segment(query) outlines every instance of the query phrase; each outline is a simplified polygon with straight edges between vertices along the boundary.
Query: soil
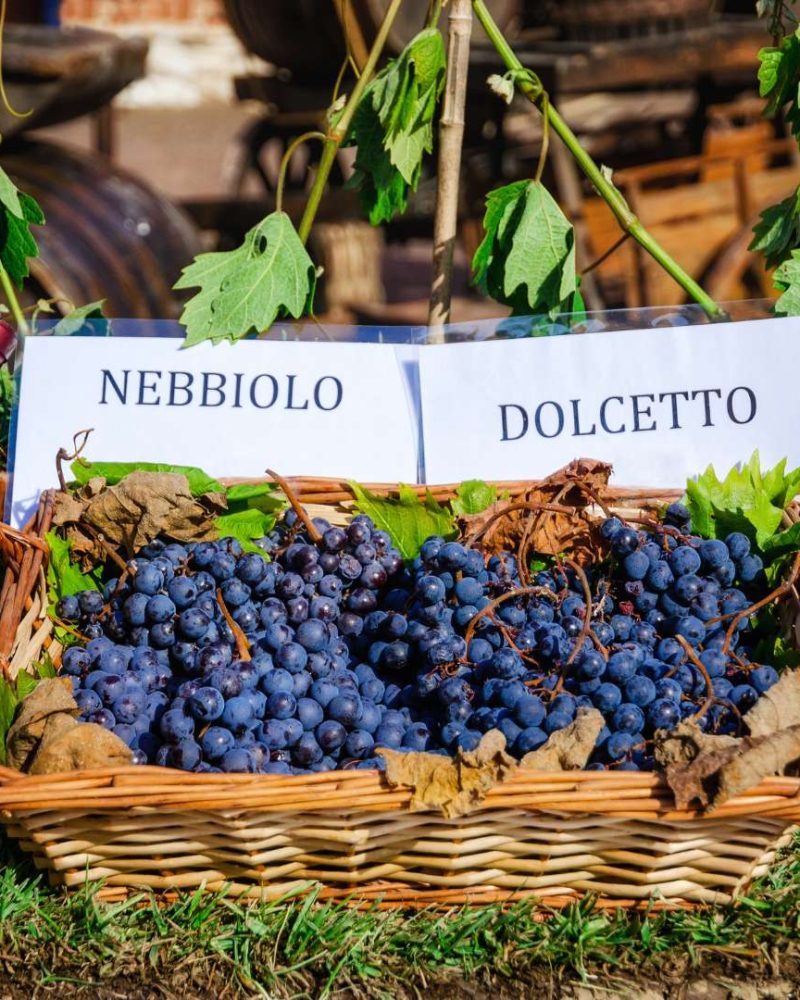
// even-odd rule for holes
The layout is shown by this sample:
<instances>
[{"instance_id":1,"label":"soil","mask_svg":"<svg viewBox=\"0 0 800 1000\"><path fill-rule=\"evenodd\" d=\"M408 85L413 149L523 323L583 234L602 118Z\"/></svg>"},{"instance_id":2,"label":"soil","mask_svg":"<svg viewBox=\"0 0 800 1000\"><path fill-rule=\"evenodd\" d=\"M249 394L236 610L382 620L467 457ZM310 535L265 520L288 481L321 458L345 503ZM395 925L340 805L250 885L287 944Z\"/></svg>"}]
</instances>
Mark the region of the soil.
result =
<instances>
[{"instance_id":1,"label":"soil","mask_svg":"<svg viewBox=\"0 0 800 1000\"><path fill-rule=\"evenodd\" d=\"M800 965L792 960L779 976L761 978L746 969L722 965L702 975L683 976L666 968L636 977L625 975L592 976L587 983L562 978L558 970L541 967L513 980L485 975L470 981L456 974L432 981L420 981L401 985L395 982L373 982L368 992L356 982L333 994L331 1000L345 1000L382 996L400 1000L461 1000L634 1000L793 1000L800 997ZM217 975L209 976L201 961L195 969L185 965L156 980L146 970L140 980L127 976L100 982L53 975L42 979L20 960L0 955L0 1000L33 1000L53 996L90 1000L223 1000L236 997L283 996L283 991L260 990L253 984L233 984ZM317 990L311 984L307 993L297 992L294 996L317 997Z\"/></svg>"}]
</instances>

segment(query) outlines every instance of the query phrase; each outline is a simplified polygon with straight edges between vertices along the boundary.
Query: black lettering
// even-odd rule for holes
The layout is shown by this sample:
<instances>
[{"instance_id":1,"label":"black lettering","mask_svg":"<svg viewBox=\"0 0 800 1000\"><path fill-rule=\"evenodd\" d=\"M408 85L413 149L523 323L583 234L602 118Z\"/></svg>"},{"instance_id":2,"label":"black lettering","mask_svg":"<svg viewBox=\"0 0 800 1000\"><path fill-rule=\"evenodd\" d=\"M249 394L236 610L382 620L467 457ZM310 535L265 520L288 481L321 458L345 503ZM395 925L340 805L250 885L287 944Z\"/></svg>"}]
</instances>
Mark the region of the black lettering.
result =
<instances>
[{"instance_id":1,"label":"black lettering","mask_svg":"<svg viewBox=\"0 0 800 1000\"><path fill-rule=\"evenodd\" d=\"M522 407L515 404L500 404L502 432L501 441L517 440L523 437L528 431L528 418L527 411ZM518 434L512 435L509 432L508 415L507 410L518 410L521 420L521 429Z\"/></svg>"},{"instance_id":2,"label":"black lettering","mask_svg":"<svg viewBox=\"0 0 800 1000\"><path fill-rule=\"evenodd\" d=\"M294 387L294 382L297 376L295 375L287 375L288 387L288 391L286 409L291 410L303 410L307 409L309 404L307 399L302 405L297 406L293 405Z\"/></svg>"},{"instance_id":3,"label":"black lettering","mask_svg":"<svg viewBox=\"0 0 800 1000\"><path fill-rule=\"evenodd\" d=\"M535 412L534 421L537 432L541 437L552 438L559 436L563 430L564 426L564 414L560 405L554 401L545 401L538 406ZM557 428L553 434L546 434L542 426L542 412L545 406L552 406L555 410L557 418Z\"/></svg>"},{"instance_id":4,"label":"black lettering","mask_svg":"<svg viewBox=\"0 0 800 1000\"><path fill-rule=\"evenodd\" d=\"M130 370L123 370L123 388L121 389L115 378L109 370L103 368L102 373L103 380L102 384L100 404L107 405L106 393L107 385L111 387L123 405L127 403L128 381Z\"/></svg>"},{"instance_id":5,"label":"black lettering","mask_svg":"<svg viewBox=\"0 0 800 1000\"><path fill-rule=\"evenodd\" d=\"M253 406L260 409L268 409L274 405L278 396L278 384L276 379L271 374L263 373L252 380L250 388L250 400ZM268 403L259 403L257 396L257 386L261 379L266 379L272 384L272 397Z\"/></svg>"},{"instance_id":6,"label":"black lettering","mask_svg":"<svg viewBox=\"0 0 800 1000\"><path fill-rule=\"evenodd\" d=\"M193 400L193 395L191 388L193 381L193 374L183 371L173 371L168 374L170 374L168 406L185 406L190 404ZM182 402L176 401L176 393L180 392L184 394L184 398ZM179 376L184 376L185 380L184 384L179 385L177 380Z\"/></svg>"},{"instance_id":7,"label":"black lettering","mask_svg":"<svg viewBox=\"0 0 800 1000\"><path fill-rule=\"evenodd\" d=\"M750 388L744 386L740 386L731 390L727 398L727 410L729 418L736 424L747 424L753 420L757 411L757 402L755 394ZM749 415L744 419L738 419L734 413L733 402L735 394L739 392L745 393L749 401Z\"/></svg>"},{"instance_id":8,"label":"black lettering","mask_svg":"<svg viewBox=\"0 0 800 1000\"><path fill-rule=\"evenodd\" d=\"M158 380L149 383L145 381L147 376L156 376L159 380L162 374L161 371L145 370L139 370L139 389L137 405L159 405L161 400L159 396L152 400L145 400L144 396L146 392L151 392L155 393L158 387Z\"/></svg>"},{"instance_id":9,"label":"black lettering","mask_svg":"<svg viewBox=\"0 0 800 1000\"><path fill-rule=\"evenodd\" d=\"M243 377L243 373L235 373L234 377L235 379L235 387L233 408L241 408L241 386Z\"/></svg>"},{"instance_id":10,"label":"black lettering","mask_svg":"<svg viewBox=\"0 0 800 1000\"><path fill-rule=\"evenodd\" d=\"M672 420L671 429L681 429L681 425L679 422L677 398L681 397L687 401L689 400L689 393L680 391L682 392L671 392L659 394L659 404L668 398L671 400Z\"/></svg>"},{"instance_id":11,"label":"black lettering","mask_svg":"<svg viewBox=\"0 0 800 1000\"><path fill-rule=\"evenodd\" d=\"M599 416L601 425L605 433L614 434L624 433L627 426L623 423L618 429L612 429L608 424L606 417L606 409L608 404L614 400L623 405L624 399L620 396L612 396L607 398L601 403Z\"/></svg>"},{"instance_id":12,"label":"black lettering","mask_svg":"<svg viewBox=\"0 0 800 1000\"><path fill-rule=\"evenodd\" d=\"M581 400L579 399L573 399L571 401L573 413L573 424L574 428L572 436L593 436L596 432L596 425L592 424L591 429L586 431L581 431L580 426L580 420L579 407Z\"/></svg>"},{"instance_id":13,"label":"black lettering","mask_svg":"<svg viewBox=\"0 0 800 1000\"><path fill-rule=\"evenodd\" d=\"M652 415L650 407L639 407L639 399L646 399L655 402L655 396L651 394L632 394L631 398L633 402L633 432L648 431L652 431L656 429L656 421L652 422L651 426L647 427L640 426L640 416L652 417Z\"/></svg>"},{"instance_id":14,"label":"black lettering","mask_svg":"<svg viewBox=\"0 0 800 1000\"><path fill-rule=\"evenodd\" d=\"M343 396L343 387L341 381L337 378L333 376L324 376L317 381L314 390L314 402L318 409L325 411L331 411L336 409L341 403ZM324 406L321 400L323 383L331 381L335 387L335 400L331 406Z\"/></svg>"},{"instance_id":15,"label":"black lettering","mask_svg":"<svg viewBox=\"0 0 800 1000\"><path fill-rule=\"evenodd\" d=\"M706 389L704 390L697 390L692 392L691 396L692 402L699 396L703 396L704 402L704 411L705 417L703 426L707 427L714 426L711 416L710 409L710 397L713 393L717 398L721 398L722 394L719 389Z\"/></svg>"},{"instance_id":16,"label":"black lettering","mask_svg":"<svg viewBox=\"0 0 800 1000\"><path fill-rule=\"evenodd\" d=\"M203 372L203 379L202 398L199 406L213 408L221 406L225 403L225 395L223 391L226 381L226 377L223 373L213 372ZM216 393L217 397L217 402L209 402L210 393ZM216 385L212 385L210 379L215 378L218 380Z\"/></svg>"}]
</instances>

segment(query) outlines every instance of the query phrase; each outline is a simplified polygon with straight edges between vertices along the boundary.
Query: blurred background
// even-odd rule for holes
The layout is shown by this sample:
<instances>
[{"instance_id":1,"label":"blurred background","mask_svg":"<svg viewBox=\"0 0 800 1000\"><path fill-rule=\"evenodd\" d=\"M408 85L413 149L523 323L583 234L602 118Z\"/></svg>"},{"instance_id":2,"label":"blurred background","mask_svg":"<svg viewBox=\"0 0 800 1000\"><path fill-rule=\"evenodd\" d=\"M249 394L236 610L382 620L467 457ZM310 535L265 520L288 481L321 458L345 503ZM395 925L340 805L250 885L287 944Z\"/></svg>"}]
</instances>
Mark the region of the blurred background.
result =
<instances>
[{"instance_id":1,"label":"blurred background","mask_svg":"<svg viewBox=\"0 0 800 1000\"><path fill-rule=\"evenodd\" d=\"M28 296L87 301L106 297L110 316L175 317L181 308L170 286L197 249L236 246L244 232L274 207L274 188L280 156L292 138L321 124L347 45L356 63L362 62L388 0L51 0L10 0L2 64L11 104L28 118L0 114L0 160L21 187L39 199L47 216ZM614 169L614 180L658 240L720 301L770 296L771 279L747 246L760 209L795 191L800 179L797 147L780 122L763 120L757 92L757 51L770 40L750 0L495 0L490 5L524 63L540 74L554 102L595 158ZM319 311L328 321L414 324L426 322L435 182L432 160L407 215L376 231L362 220L355 194L345 188L353 151L343 150L312 239L312 255L325 267ZM454 320L502 315L468 287L468 262L480 238L486 191L535 172L542 135L537 113L522 99L507 106L487 89L486 77L501 68L476 23L473 31ZM681 291L630 240L587 274L581 289L591 309L679 304ZM585 270L618 240L619 230L603 203L594 197L564 149L552 140L544 178L575 225L579 268ZM299 215L317 148L312 143L293 159L286 206ZM388 45L395 55L423 24L428 0L407 0Z\"/></svg>"}]
</instances>

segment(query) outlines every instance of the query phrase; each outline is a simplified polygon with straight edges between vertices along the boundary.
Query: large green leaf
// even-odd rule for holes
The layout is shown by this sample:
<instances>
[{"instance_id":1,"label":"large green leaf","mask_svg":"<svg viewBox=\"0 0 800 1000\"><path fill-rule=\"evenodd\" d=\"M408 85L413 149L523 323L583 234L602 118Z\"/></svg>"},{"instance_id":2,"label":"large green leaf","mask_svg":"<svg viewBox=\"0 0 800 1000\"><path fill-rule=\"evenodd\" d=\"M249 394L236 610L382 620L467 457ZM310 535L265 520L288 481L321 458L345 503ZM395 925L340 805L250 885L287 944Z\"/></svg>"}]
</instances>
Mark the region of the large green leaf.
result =
<instances>
[{"instance_id":1,"label":"large green leaf","mask_svg":"<svg viewBox=\"0 0 800 1000\"><path fill-rule=\"evenodd\" d=\"M485 236L473 259L473 280L497 301L511 306L515 315L547 315L551 317L572 311L578 289L575 261L574 231L571 224L547 190L539 181L515 183L489 193L484 221Z\"/></svg>"},{"instance_id":2,"label":"large green leaf","mask_svg":"<svg viewBox=\"0 0 800 1000\"><path fill-rule=\"evenodd\" d=\"M144 462L89 462L81 458L71 464L71 471L75 481L82 485L97 477L104 477L108 486L115 485L132 472L141 471L159 473L176 473L186 476L192 495L199 496L212 492L225 492L225 487L217 480L198 468L186 466Z\"/></svg>"},{"instance_id":3,"label":"large green leaf","mask_svg":"<svg viewBox=\"0 0 800 1000\"><path fill-rule=\"evenodd\" d=\"M793 250L789 258L784 261L775 271L773 277L775 287L782 293L775 303L774 310L777 315L800 316L800 250Z\"/></svg>"},{"instance_id":4,"label":"large green leaf","mask_svg":"<svg viewBox=\"0 0 800 1000\"><path fill-rule=\"evenodd\" d=\"M380 497L361 487L358 483L350 482L350 486L356 499L356 509L372 518L377 527L388 532L404 559L413 559L418 553L423 542L434 534L453 538L456 534L456 526L452 514L435 500L430 491L422 501L413 490L404 485L400 485L398 498Z\"/></svg>"},{"instance_id":5,"label":"large green leaf","mask_svg":"<svg viewBox=\"0 0 800 1000\"><path fill-rule=\"evenodd\" d=\"M778 47L765 47L758 52L759 68L758 75L760 96L767 100L765 113L773 115L789 101L797 102L797 82L800 71L800 39L796 33L784 37Z\"/></svg>"},{"instance_id":6,"label":"large green leaf","mask_svg":"<svg viewBox=\"0 0 800 1000\"><path fill-rule=\"evenodd\" d=\"M763 252L768 267L774 267L781 263L787 255L800 241L800 188L796 192L776 205L766 208L761 214L760 220L753 228L754 237L748 249L755 252Z\"/></svg>"},{"instance_id":7,"label":"large green leaf","mask_svg":"<svg viewBox=\"0 0 800 1000\"><path fill-rule=\"evenodd\" d=\"M724 479L720 479L711 465L703 474L687 483L686 504L691 514L693 529L702 536L724 538L730 531L743 531L766 552L786 551L796 537L791 530L779 533L785 507L792 500L800 485L800 468L787 472L785 458L770 470L762 471L757 450L746 464L731 469Z\"/></svg>"},{"instance_id":8,"label":"large green leaf","mask_svg":"<svg viewBox=\"0 0 800 1000\"><path fill-rule=\"evenodd\" d=\"M312 308L316 279L316 270L288 215L282 212L274 212L246 234L242 247L230 251L200 254L184 271L174 288L179 289L199 287L200 291L185 305L181 320L187 331L185 347L208 340L215 343L226 339L234 341L252 333L266 331L278 317L289 316L298 318Z\"/></svg>"},{"instance_id":9,"label":"large green leaf","mask_svg":"<svg viewBox=\"0 0 800 1000\"><path fill-rule=\"evenodd\" d=\"M0 677L0 764L5 764L7 759L6 746L7 735L13 721L18 703L18 697L14 686L3 677Z\"/></svg>"},{"instance_id":10,"label":"large green leaf","mask_svg":"<svg viewBox=\"0 0 800 1000\"><path fill-rule=\"evenodd\" d=\"M430 28L419 33L406 47L397 59L389 62L364 91L344 144L357 146L354 175L350 184L359 191L362 204L373 225L390 220L396 213L406 211L409 191L417 190L424 155L432 151L434 131L433 124L439 99L444 84L445 56L442 38L438 30Z\"/></svg>"},{"instance_id":11,"label":"large green leaf","mask_svg":"<svg viewBox=\"0 0 800 1000\"><path fill-rule=\"evenodd\" d=\"M21 192L17 192L17 202L20 208L19 214L12 212L7 201L2 201L3 210L0 214L0 261L17 287L22 287L24 280L29 274L28 260L39 255L38 246L31 232L30 225L42 225L45 221L41 208L33 198Z\"/></svg>"}]
</instances>

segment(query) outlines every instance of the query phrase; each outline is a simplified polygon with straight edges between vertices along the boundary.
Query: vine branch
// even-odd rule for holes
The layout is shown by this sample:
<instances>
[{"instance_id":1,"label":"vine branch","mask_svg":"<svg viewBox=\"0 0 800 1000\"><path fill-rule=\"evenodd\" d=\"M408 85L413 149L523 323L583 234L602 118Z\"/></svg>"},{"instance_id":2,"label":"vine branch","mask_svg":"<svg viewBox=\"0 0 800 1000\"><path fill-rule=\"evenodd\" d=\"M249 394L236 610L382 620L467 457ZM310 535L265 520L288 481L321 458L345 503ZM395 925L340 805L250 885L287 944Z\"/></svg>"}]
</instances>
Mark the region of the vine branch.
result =
<instances>
[{"instance_id":1,"label":"vine branch","mask_svg":"<svg viewBox=\"0 0 800 1000\"><path fill-rule=\"evenodd\" d=\"M473 12L513 78L515 85L540 111L546 119L549 126L562 140L585 175L609 207L623 231L631 236L679 285L695 301L701 306L709 318L716 320L727 319L725 312L705 291L652 236L631 209L622 193L603 172L581 145L577 137L546 96L542 83L532 71L526 70L514 52L488 9L484 0L472 0Z\"/></svg>"}]
</instances>

